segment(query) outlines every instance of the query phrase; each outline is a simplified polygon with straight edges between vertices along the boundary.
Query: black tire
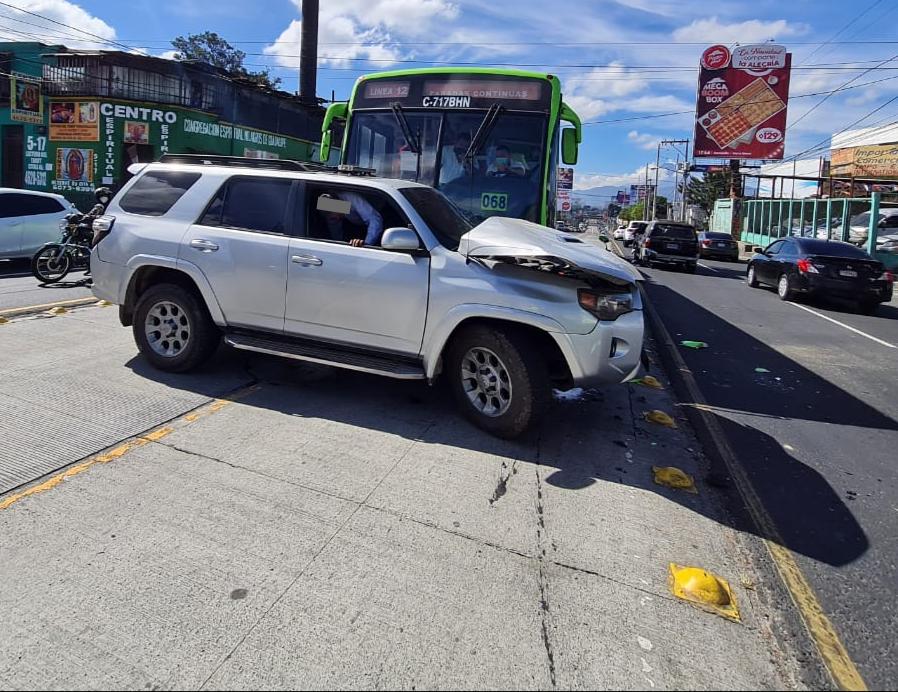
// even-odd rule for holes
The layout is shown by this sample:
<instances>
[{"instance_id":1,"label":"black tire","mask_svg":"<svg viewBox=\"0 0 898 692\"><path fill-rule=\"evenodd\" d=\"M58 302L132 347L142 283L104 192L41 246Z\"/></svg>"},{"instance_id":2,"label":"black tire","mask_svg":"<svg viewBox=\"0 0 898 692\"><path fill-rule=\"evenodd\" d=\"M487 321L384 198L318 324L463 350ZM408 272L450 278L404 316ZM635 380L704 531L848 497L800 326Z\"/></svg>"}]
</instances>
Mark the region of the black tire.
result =
<instances>
[{"instance_id":1,"label":"black tire","mask_svg":"<svg viewBox=\"0 0 898 692\"><path fill-rule=\"evenodd\" d=\"M695 274L697 270L697 264L692 263L694 264L688 264L684 267L686 272L691 274Z\"/></svg>"},{"instance_id":2,"label":"black tire","mask_svg":"<svg viewBox=\"0 0 898 692\"><path fill-rule=\"evenodd\" d=\"M48 244L41 248L31 259L31 270L33 275L43 284L55 283L60 281L70 272L72 265L72 259L69 253L64 251L63 246L59 244Z\"/></svg>"},{"instance_id":3,"label":"black tire","mask_svg":"<svg viewBox=\"0 0 898 692\"><path fill-rule=\"evenodd\" d=\"M879 307L880 303L879 301L859 301L857 307L856 311L861 314L867 315L871 315L875 314Z\"/></svg>"},{"instance_id":4,"label":"black tire","mask_svg":"<svg viewBox=\"0 0 898 692\"><path fill-rule=\"evenodd\" d=\"M135 310L132 328L135 340L141 353L154 368L170 372L184 372L194 369L207 361L220 343L220 333L213 322L201 298L195 292L175 284L159 284L148 289L139 297ZM153 320L169 331L158 330L154 339L148 332ZM156 313L151 319L150 312Z\"/></svg>"},{"instance_id":5,"label":"black tire","mask_svg":"<svg viewBox=\"0 0 898 692\"><path fill-rule=\"evenodd\" d=\"M483 326L473 326L465 329L455 337L447 350L447 366L445 371L455 400L465 417L482 429L498 437L509 439L517 437L539 420L545 412L551 400L551 386L545 361L527 336L513 328L505 329ZM492 352L508 375L508 402L506 410L490 415L477 407L471 397L476 397L477 383L473 378L465 378L465 373L475 361L471 355L475 349Z\"/></svg>"},{"instance_id":6,"label":"black tire","mask_svg":"<svg viewBox=\"0 0 898 692\"><path fill-rule=\"evenodd\" d=\"M748 286L752 288L758 288L760 285L757 279L755 269L753 265L749 265L746 275L746 281Z\"/></svg>"},{"instance_id":7,"label":"black tire","mask_svg":"<svg viewBox=\"0 0 898 692\"><path fill-rule=\"evenodd\" d=\"M788 274L784 273L779 276L777 287L777 293L780 299L784 301L789 301L793 299L795 294L794 290L792 287L791 281Z\"/></svg>"}]
</instances>

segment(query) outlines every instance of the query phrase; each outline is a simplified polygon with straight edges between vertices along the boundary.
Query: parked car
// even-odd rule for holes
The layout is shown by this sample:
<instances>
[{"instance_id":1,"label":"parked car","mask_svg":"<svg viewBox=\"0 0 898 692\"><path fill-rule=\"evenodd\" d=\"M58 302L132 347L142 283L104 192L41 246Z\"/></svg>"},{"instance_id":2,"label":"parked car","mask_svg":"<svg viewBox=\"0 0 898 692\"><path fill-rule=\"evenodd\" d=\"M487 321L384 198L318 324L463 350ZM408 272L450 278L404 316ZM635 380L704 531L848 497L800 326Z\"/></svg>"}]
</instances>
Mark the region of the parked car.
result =
<instances>
[{"instance_id":1,"label":"parked car","mask_svg":"<svg viewBox=\"0 0 898 692\"><path fill-rule=\"evenodd\" d=\"M629 225L625 230L624 235L624 243L625 247L630 247L636 244L638 238L645 230L649 222L641 221L631 221Z\"/></svg>"},{"instance_id":2,"label":"parked car","mask_svg":"<svg viewBox=\"0 0 898 692\"><path fill-rule=\"evenodd\" d=\"M0 259L21 258L31 258L44 243L58 240L60 233L60 226L64 221L66 215L78 210L61 195L41 192L8 188L0 188Z\"/></svg>"},{"instance_id":3,"label":"parked car","mask_svg":"<svg viewBox=\"0 0 898 692\"><path fill-rule=\"evenodd\" d=\"M664 264L678 266L691 273L696 271L699 251L698 246L698 238L694 227L687 224L664 220L657 220L649 223L644 233L641 237L634 251L635 262L651 267L656 264Z\"/></svg>"},{"instance_id":4,"label":"parked car","mask_svg":"<svg viewBox=\"0 0 898 692\"><path fill-rule=\"evenodd\" d=\"M786 238L775 241L752 257L747 267L747 284L753 288L763 285L775 286L781 300L790 300L798 294L808 294L813 296L846 298L856 301L859 312L872 313L880 303L891 301L893 293L894 276L884 266L862 249L849 243L808 238Z\"/></svg>"},{"instance_id":5,"label":"parked car","mask_svg":"<svg viewBox=\"0 0 898 692\"><path fill-rule=\"evenodd\" d=\"M617 228L613 232L613 236L614 240L624 240L625 230L627 228L622 226Z\"/></svg>"},{"instance_id":6,"label":"parked car","mask_svg":"<svg viewBox=\"0 0 898 692\"><path fill-rule=\"evenodd\" d=\"M504 438L520 434L546 409L553 389L619 383L639 375L644 326L635 268L605 249L526 221L494 216L475 227L441 192L413 182L310 170L295 162L178 155L148 165L121 190L94 226L96 243L91 260L95 295L119 305L121 324L132 327L138 349L153 367L178 373L203 365L222 340L235 348L405 379L435 380L442 372L463 413L481 428ZM378 238L353 220L353 208L380 219L383 230Z\"/></svg>"},{"instance_id":7,"label":"parked car","mask_svg":"<svg viewBox=\"0 0 898 692\"><path fill-rule=\"evenodd\" d=\"M699 253L700 258L720 258L731 261L738 261L739 257L739 245L730 234L725 233L704 231L698 233Z\"/></svg>"}]
</instances>

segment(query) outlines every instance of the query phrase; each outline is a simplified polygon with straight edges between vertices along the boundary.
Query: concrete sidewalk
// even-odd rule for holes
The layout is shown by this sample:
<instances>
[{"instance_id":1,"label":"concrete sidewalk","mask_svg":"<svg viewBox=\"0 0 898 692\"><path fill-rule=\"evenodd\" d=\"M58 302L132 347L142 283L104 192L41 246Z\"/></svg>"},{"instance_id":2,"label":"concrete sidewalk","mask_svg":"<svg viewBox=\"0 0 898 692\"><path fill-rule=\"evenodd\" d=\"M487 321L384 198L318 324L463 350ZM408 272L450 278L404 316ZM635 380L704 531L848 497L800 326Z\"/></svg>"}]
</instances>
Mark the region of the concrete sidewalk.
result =
<instances>
[{"instance_id":1,"label":"concrete sidewalk","mask_svg":"<svg viewBox=\"0 0 898 692\"><path fill-rule=\"evenodd\" d=\"M704 478L704 460L668 392L630 384L559 401L540 430L515 443L488 437L457 417L444 390L347 373L321 373L277 360L240 361L260 384L231 404L210 399L205 381L181 383L206 403L107 459L27 497L0 495L0 609L0 685L17 689L102 688L156 689L439 688L793 689L801 685L795 655L779 647L771 629L778 615L765 609L755 590L764 579ZM93 407L126 364L130 331L118 328L113 311L93 308L29 327L16 323L3 326L4 346L28 346L41 326L70 344L88 318L109 348L79 383L84 408ZM730 581L741 613L741 623L724 619L675 598L667 587L670 562L709 569ZM698 479L697 495L653 484L651 466L677 466ZM158 389L163 378L147 369L129 382L135 396ZM680 427L671 429L644 421L641 414L654 408L674 415ZM66 434L56 407L41 411L47 430Z\"/></svg>"}]
</instances>

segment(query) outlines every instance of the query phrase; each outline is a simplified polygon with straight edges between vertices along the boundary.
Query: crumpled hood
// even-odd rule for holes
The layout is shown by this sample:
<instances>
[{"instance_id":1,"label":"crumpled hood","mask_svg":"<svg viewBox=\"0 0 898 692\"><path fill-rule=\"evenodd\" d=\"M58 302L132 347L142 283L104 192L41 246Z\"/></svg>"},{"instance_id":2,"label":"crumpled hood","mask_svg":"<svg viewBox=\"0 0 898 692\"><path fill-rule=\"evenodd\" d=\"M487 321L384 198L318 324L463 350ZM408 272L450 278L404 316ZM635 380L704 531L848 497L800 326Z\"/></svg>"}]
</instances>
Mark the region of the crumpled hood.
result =
<instances>
[{"instance_id":1,"label":"crumpled hood","mask_svg":"<svg viewBox=\"0 0 898 692\"><path fill-rule=\"evenodd\" d=\"M592 276L617 284L627 284L642 280L642 275L628 262L598 245L586 242L575 235L564 233L531 222L503 217L491 217L472 229L461 238L458 250L463 256L521 265L566 276L587 280Z\"/></svg>"}]
</instances>

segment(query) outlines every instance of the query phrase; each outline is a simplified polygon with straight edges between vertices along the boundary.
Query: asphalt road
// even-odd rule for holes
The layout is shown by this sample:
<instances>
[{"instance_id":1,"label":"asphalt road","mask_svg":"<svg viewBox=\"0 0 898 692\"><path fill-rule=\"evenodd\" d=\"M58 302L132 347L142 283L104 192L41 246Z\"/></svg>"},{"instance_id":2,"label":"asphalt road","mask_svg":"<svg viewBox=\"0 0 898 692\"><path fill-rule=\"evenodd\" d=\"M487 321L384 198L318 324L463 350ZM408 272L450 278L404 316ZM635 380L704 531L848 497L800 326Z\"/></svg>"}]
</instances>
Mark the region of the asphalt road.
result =
<instances>
[{"instance_id":1,"label":"asphalt road","mask_svg":"<svg viewBox=\"0 0 898 692\"><path fill-rule=\"evenodd\" d=\"M894 689L898 684L898 612L893 605L898 597L898 478L894 462L898 457L898 304L893 301L874 316L855 315L849 305L781 302L772 290L750 289L744 281L745 265L703 260L696 276L662 269L645 270L647 292L675 342L694 340L708 342L708 349L679 348L786 543L793 552L870 689Z\"/></svg>"},{"instance_id":2,"label":"asphalt road","mask_svg":"<svg viewBox=\"0 0 898 692\"><path fill-rule=\"evenodd\" d=\"M28 261L12 260L0 260L0 311L8 309L82 298L91 297L92 293L84 284L84 273L80 271L70 274L61 283L43 286L32 276Z\"/></svg>"}]
</instances>

